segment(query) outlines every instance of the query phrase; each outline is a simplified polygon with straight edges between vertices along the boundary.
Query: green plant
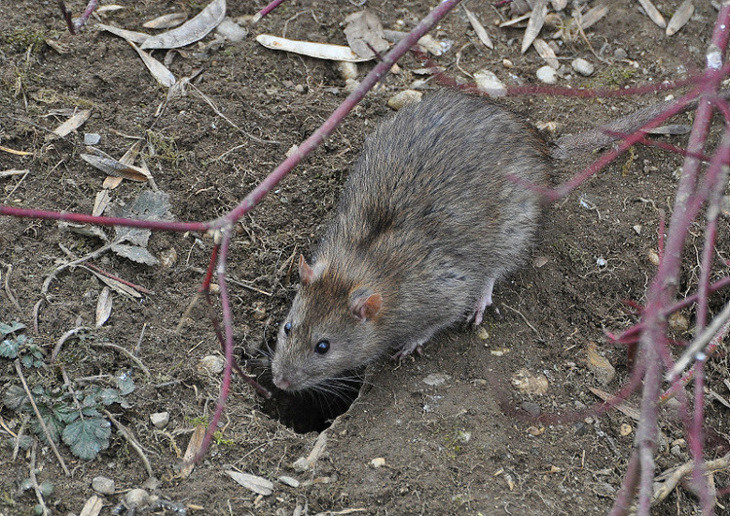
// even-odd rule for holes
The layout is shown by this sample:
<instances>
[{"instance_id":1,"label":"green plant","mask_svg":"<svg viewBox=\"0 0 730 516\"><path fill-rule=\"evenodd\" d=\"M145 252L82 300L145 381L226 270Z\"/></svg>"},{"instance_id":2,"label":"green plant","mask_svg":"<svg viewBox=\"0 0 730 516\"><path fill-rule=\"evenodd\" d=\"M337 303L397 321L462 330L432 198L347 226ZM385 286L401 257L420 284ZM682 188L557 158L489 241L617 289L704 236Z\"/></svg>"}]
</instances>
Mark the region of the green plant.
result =
<instances>
[{"instance_id":1,"label":"green plant","mask_svg":"<svg viewBox=\"0 0 730 516\"><path fill-rule=\"evenodd\" d=\"M9 325L0 323L0 334L3 340L0 343L0 357L11 359L19 358L22 365L27 368L32 367L38 368L43 365L44 355L43 350L37 345L33 343L33 339L21 333L25 328L25 324L14 322Z\"/></svg>"}]
</instances>

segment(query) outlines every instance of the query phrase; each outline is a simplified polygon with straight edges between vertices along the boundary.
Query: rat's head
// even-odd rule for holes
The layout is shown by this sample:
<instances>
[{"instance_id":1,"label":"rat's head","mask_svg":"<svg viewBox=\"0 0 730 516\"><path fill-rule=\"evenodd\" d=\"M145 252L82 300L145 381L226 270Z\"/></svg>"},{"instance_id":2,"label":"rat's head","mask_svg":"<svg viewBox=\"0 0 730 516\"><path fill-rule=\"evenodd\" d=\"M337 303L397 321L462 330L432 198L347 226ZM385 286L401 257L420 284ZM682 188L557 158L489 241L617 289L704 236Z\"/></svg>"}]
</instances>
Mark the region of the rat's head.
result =
<instances>
[{"instance_id":1,"label":"rat's head","mask_svg":"<svg viewBox=\"0 0 730 516\"><path fill-rule=\"evenodd\" d=\"M351 279L344 278L325 263L319 262L310 267L300 255L299 268L301 285L288 315L281 325L272 362L272 372L274 384L283 390L296 391L312 388L331 380L342 379L342 374L365 364L380 354L375 333L383 302L382 296L368 288L358 285Z\"/></svg>"}]
</instances>

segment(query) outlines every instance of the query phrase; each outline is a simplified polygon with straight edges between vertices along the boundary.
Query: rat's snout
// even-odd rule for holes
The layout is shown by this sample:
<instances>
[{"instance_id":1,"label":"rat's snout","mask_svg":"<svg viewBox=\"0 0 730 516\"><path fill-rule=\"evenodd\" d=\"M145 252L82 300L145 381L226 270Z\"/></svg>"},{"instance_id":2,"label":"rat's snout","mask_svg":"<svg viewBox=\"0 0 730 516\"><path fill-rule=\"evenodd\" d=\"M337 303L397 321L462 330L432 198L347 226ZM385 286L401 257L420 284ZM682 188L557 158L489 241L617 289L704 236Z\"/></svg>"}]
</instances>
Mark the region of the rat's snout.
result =
<instances>
[{"instance_id":1,"label":"rat's snout","mask_svg":"<svg viewBox=\"0 0 730 516\"><path fill-rule=\"evenodd\" d=\"M277 388L284 390L289 390L291 387L291 383L289 380L285 379L279 375L278 377L274 376L273 382Z\"/></svg>"}]
</instances>

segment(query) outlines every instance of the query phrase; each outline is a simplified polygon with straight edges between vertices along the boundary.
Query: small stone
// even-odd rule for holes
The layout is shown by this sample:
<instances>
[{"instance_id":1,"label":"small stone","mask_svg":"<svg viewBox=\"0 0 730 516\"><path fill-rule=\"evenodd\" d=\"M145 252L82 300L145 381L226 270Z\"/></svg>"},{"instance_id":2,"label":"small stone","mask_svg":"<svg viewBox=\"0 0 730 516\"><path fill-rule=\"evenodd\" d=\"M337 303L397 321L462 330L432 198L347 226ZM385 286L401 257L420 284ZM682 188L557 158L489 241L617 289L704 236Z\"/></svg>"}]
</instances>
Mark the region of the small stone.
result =
<instances>
[{"instance_id":1,"label":"small stone","mask_svg":"<svg viewBox=\"0 0 730 516\"><path fill-rule=\"evenodd\" d=\"M651 263L656 266L658 266L660 261L660 260L659 256L657 252L653 250L650 250L648 254L648 258Z\"/></svg>"},{"instance_id":2,"label":"small stone","mask_svg":"<svg viewBox=\"0 0 730 516\"><path fill-rule=\"evenodd\" d=\"M614 58L618 60L622 60L627 59L628 55L626 51L622 48L617 48L614 52Z\"/></svg>"},{"instance_id":3,"label":"small stone","mask_svg":"<svg viewBox=\"0 0 730 516\"><path fill-rule=\"evenodd\" d=\"M131 508L143 508L148 506L150 502L150 497L148 493L143 489L138 488L130 490L125 496L124 499L127 506Z\"/></svg>"},{"instance_id":4,"label":"small stone","mask_svg":"<svg viewBox=\"0 0 730 516\"><path fill-rule=\"evenodd\" d=\"M502 64L505 68L510 69L514 67L514 65L512 61L508 59L504 58L506 59L503 59Z\"/></svg>"},{"instance_id":5,"label":"small stone","mask_svg":"<svg viewBox=\"0 0 730 516\"><path fill-rule=\"evenodd\" d=\"M534 374L524 368L518 371L511 377L511 384L521 392L526 394L543 395L547 393L549 385L548 378L541 374Z\"/></svg>"},{"instance_id":6,"label":"small stone","mask_svg":"<svg viewBox=\"0 0 730 516\"><path fill-rule=\"evenodd\" d=\"M443 384L450 380L451 376L447 374L443 373L433 373L426 376L423 380L423 382L430 386L438 386Z\"/></svg>"},{"instance_id":7,"label":"small stone","mask_svg":"<svg viewBox=\"0 0 730 516\"><path fill-rule=\"evenodd\" d=\"M100 134L94 133L85 133L84 136L84 144L87 145L96 145L100 142L101 138Z\"/></svg>"},{"instance_id":8,"label":"small stone","mask_svg":"<svg viewBox=\"0 0 730 516\"><path fill-rule=\"evenodd\" d=\"M491 71L487 69L483 69L474 73L474 79L478 89L487 93L491 96L502 96L506 95L506 87L498 77Z\"/></svg>"},{"instance_id":9,"label":"small stone","mask_svg":"<svg viewBox=\"0 0 730 516\"><path fill-rule=\"evenodd\" d=\"M154 413L150 415L150 419L152 423L156 428L161 429L165 427L169 422L169 412L160 412L158 413Z\"/></svg>"},{"instance_id":10,"label":"small stone","mask_svg":"<svg viewBox=\"0 0 730 516\"><path fill-rule=\"evenodd\" d=\"M252 310L253 308L253 318L258 321L265 319L267 314L266 309L266 304L262 301L258 301L253 304Z\"/></svg>"},{"instance_id":11,"label":"small stone","mask_svg":"<svg viewBox=\"0 0 730 516\"><path fill-rule=\"evenodd\" d=\"M384 458L380 457L371 460L371 466L374 468L378 468L384 466L386 462Z\"/></svg>"},{"instance_id":12,"label":"small stone","mask_svg":"<svg viewBox=\"0 0 730 516\"><path fill-rule=\"evenodd\" d=\"M599 353L598 347L595 342L589 342L586 352L588 369L592 372L598 381L603 385L609 384L615 376L616 372L610 361Z\"/></svg>"},{"instance_id":13,"label":"small stone","mask_svg":"<svg viewBox=\"0 0 730 516\"><path fill-rule=\"evenodd\" d=\"M387 103L389 107L395 110L398 110L405 106L409 104L415 103L420 101L423 95L421 92L413 90L403 90L390 98Z\"/></svg>"},{"instance_id":14,"label":"small stone","mask_svg":"<svg viewBox=\"0 0 730 516\"><path fill-rule=\"evenodd\" d=\"M102 476L98 476L92 479L92 489L98 493L104 495L110 495L114 494L115 490L115 481L107 477Z\"/></svg>"},{"instance_id":15,"label":"small stone","mask_svg":"<svg viewBox=\"0 0 730 516\"><path fill-rule=\"evenodd\" d=\"M225 361L223 358L216 355L209 355L204 357L199 361L197 369L199 373L209 375L214 374L220 374L223 370L225 365Z\"/></svg>"},{"instance_id":16,"label":"small stone","mask_svg":"<svg viewBox=\"0 0 730 516\"><path fill-rule=\"evenodd\" d=\"M353 79L357 79L358 71L356 63L346 62L338 62L337 65L338 70L341 76L344 80Z\"/></svg>"},{"instance_id":17,"label":"small stone","mask_svg":"<svg viewBox=\"0 0 730 516\"><path fill-rule=\"evenodd\" d=\"M541 408L538 404L531 402L525 402L521 404L521 408L527 412L530 416L534 417L538 417L541 413Z\"/></svg>"},{"instance_id":18,"label":"small stone","mask_svg":"<svg viewBox=\"0 0 730 516\"><path fill-rule=\"evenodd\" d=\"M555 84L557 81L557 73L551 66L545 65L537 70L536 75L539 81L546 84Z\"/></svg>"},{"instance_id":19,"label":"small stone","mask_svg":"<svg viewBox=\"0 0 730 516\"><path fill-rule=\"evenodd\" d=\"M633 430L632 426L624 423L620 427L620 435L625 437L631 434Z\"/></svg>"},{"instance_id":20,"label":"small stone","mask_svg":"<svg viewBox=\"0 0 730 516\"><path fill-rule=\"evenodd\" d=\"M487 330L483 327L479 326L477 330L477 335L480 340L488 340L489 338L489 334Z\"/></svg>"},{"instance_id":21,"label":"small stone","mask_svg":"<svg viewBox=\"0 0 730 516\"><path fill-rule=\"evenodd\" d=\"M228 17L226 17L216 28L217 33L226 39L232 42L240 42L247 36L248 30L242 27Z\"/></svg>"},{"instance_id":22,"label":"small stone","mask_svg":"<svg viewBox=\"0 0 730 516\"><path fill-rule=\"evenodd\" d=\"M675 312L669 316L668 321L669 327L674 330L683 332L688 330L689 326L689 320L680 312Z\"/></svg>"},{"instance_id":23,"label":"small stone","mask_svg":"<svg viewBox=\"0 0 730 516\"><path fill-rule=\"evenodd\" d=\"M641 235L641 234L643 227L642 225L635 225L632 227L637 234L637 235Z\"/></svg>"},{"instance_id":24,"label":"small stone","mask_svg":"<svg viewBox=\"0 0 730 516\"><path fill-rule=\"evenodd\" d=\"M170 249L164 250L160 253L159 258L161 265L166 268L170 268L173 267L177 260L177 251L173 248L168 248Z\"/></svg>"},{"instance_id":25,"label":"small stone","mask_svg":"<svg viewBox=\"0 0 730 516\"><path fill-rule=\"evenodd\" d=\"M299 487L300 483L298 480L292 477L283 475L279 477L278 476L278 481L282 483L291 487L295 488Z\"/></svg>"},{"instance_id":26,"label":"small stone","mask_svg":"<svg viewBox=\"0 0 730 516\"><path fill-rule=\"evenodd\" d=\"M578 59L573 60L571 64L573 69L580 74L584 76L588 76L592 75L595 69L594 65L586 60L581 58L576 58Z\"/></svg>"}]
</instances>

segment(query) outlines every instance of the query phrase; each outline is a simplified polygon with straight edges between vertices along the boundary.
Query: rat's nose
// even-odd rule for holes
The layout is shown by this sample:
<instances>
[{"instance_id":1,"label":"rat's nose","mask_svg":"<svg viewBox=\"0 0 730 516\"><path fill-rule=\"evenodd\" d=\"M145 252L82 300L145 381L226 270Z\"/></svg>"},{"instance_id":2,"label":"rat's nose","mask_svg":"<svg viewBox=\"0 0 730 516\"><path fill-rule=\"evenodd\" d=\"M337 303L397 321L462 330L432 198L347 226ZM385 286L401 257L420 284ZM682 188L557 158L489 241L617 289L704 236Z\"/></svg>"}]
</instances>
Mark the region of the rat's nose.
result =
<instances>
[{"instance_id":1,"label":"rat's nose","mask_svg":"<svg viewBox=\"0 0 730 516\"><path fill-rule=\"evenodd\" d=\"M274 378L273 382L277 388L284 390L289 390L291 386L291 382L289 380L285 379L282 377L276 377L278 378Z\"/></svg>"}]
</instances>

